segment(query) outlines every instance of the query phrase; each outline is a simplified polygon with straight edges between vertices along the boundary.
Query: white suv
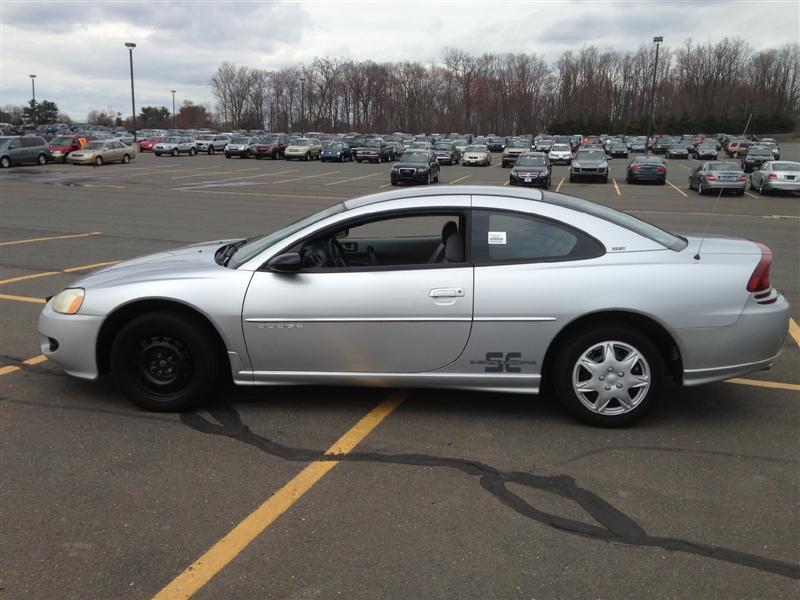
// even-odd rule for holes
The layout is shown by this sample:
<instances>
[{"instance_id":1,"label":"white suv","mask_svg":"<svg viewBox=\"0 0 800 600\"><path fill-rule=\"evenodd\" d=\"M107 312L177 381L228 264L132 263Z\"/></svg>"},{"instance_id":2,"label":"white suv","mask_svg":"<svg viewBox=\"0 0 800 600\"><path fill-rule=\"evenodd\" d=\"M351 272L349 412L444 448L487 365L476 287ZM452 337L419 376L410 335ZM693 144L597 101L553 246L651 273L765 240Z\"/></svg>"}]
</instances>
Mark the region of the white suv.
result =
<instances>
[{"instance_id":1,"label":"white suv","mask_svg":"<svg viewBox=\"0 0 800 600\"><path fill-rule=\"evenodd\" d=\"M180 154L187 154L192 157L197 154L195 138L180 136L170 136L153 147L154 154L157 156L164 154L169 154L176 157Z\"/></svg>"},{"instance_id":2,"label":"white suv","mask_svg":"<svg viewBox=\"0 0 800 600\"><path fill-rule=\"evenodd\" d=\"M572 155L570 145L558 143L552 145L548 154L548 157L551 164L562 163L568 165L570 165L572 161Z\"/></svg>"}]
</instances>

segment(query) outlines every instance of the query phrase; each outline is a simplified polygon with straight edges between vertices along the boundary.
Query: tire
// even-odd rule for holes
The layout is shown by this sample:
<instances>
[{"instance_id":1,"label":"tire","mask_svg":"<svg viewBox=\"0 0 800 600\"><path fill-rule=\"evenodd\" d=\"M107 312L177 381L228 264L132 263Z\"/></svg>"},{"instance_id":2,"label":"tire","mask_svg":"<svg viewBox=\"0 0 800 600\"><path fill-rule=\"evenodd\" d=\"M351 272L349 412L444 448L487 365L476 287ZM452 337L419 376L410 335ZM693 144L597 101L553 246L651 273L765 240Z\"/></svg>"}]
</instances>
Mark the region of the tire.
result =
<instances>
[{"instance_id":1,"label":"tire","mask_svg":"<svg viewBox=\"0 0 800 600\"><path fill-rule=\"evenodd\" d=\"M171 150L171 155L174 157L178 157L179 155L179 151L177 148L173 148L172 152Z\"/></svg>"},{"instance_id":2,"label":"tire","mask_svg":"<svg viewBox=\"0 0 800 600\"><path fill-rule=\"evenodd\" d=\"M363 161L361 159L357 159L357 161L359 164Z\"/></svg>"},{"instance_id":3,"label":"tire","mask_svg":"<svg viewBox=\"0 0 800 600\"><path fill-rule=\"evenodd\" d=\"M212 144L210 147L209 145L208 154L210 155L214 155L215 153L215 149Z\"/></svg>"},{"instance_id":4,"label":"tire","mask_svg":"<svg viewBox=\"0 0 800 600\"><path fill-rule=\"evenodd\" d=\"M249 159L251 156L250 149L246 150L242 157L242 158Z\"/></svg>"},{"instance_id":5,"label":"tire","mask_svg":"<svg viewBox=\"0 0 800 600\"><path fill-rule=\"evenodd\" d=\"M122 162L124 164L128 164L130 161L130 157L128 154L124 154L126 155L123 155Z\"/></svg>"},{"instance_id":6,"label":"tire","mask_svg":"<svg viewBox=\"0 0 800 600\"><path fill-rule=\"evenodd\" d=\"M608 175L606 175L603 180L603 183L607 184L609 182L609 178Z\"/></svg>"},{"instance_id":7,"label":"tire","mask_svg":"<svg viewBox=\"0 0 800 600\"><path fill-rule=\"evenodd\" d=\"M94 161L95 166L99 167L102 166L104 161L103 160L102 156L97 156Z\"/></svg>"},{"instance_id":8,"label":"tire","mask_svg":"<svg viewBox=\"0 0 800 600\"><path fill-rule=\"evenodd\" d=\"M569 177L569 182L572 183L576 182L575 181L575 178L571 173Z\"/></svg>"},{"instance_id":9,"label":"tire","mask_svg":"<svg viewBox=\"0 0 800 600\"><path fill-rule=\"evenodd\" d=\"M278 154L277 152L273 152L271 156L272 160L274 161L278 159Z\"/></svg>"},{"instance_id":10,"label":"tire","mask_svg":"<svg viewBox=\"0 0 800 600\"><path fill-rule=\"evenodd\" d=\"M5 156L4 156L0 158L0 168L6 169L11 167L11 161L9 157Z\"/></svg>"},{"instance_id":11,"label":"tire","mask_svg":"<svg viewBox=\"0 0 800 600\"><path fill-rule=\"evenodd\" d=\"M702 186L702 182L698 181L698 184L696 189L698 194L698 195L703 196L705 192L705 191Z\"/></svg>"},{"instance_id":12,"label":"tire","mask_svg":"<svg viewBox=\"0 0 800 600\"><path fill-rule=\"evenodd\" d=\"M432 183L432 178L431 173L429 170L427 177L426 185L431 185Z\"/></svg>"},{"instance_id":13,"label":"tire","mask_svg":"<svg viewBox=\"0 0 800 600\"><path fill-rule=\"evenodd\" d=\"M231 155L229 153L225 153L225 158L227 159L231 159Z\"/></svg>"},{"instance_id":14,"label":"tire","mask_svg":"<svg viewBox=\"0 0 800 600\"><path fill-rule=\"evenodd\" d=\"M188 151L189 156L194 156L198 153L197 152L195 148L190 148L189 153Z\"/></svg>"},{"instance_id":15,"label":"tire","mask_svg":"<svg viewBox=\"0 0 800 600\"><path fill-rule=\"evenodd\" d=\"M767 195L768 191L764 186L763 177L760 182L758 190L760 196L761 195Z\"/></svg>"},{"instance_id":16,"label":"tire","mask_svg":"<svg viewBox=\"0 0 800 600\"><path fill-rule=\"evenodd\" d=\"M552 370L553 384L557 398L568 411L581 420L592 425L607 427L627 425L639 419L655 406L665 383L665 370L662 357L655 345L646 337L625 324L610 323L574 333L561 344ZM626 361L633 351L639 355L626 371Z\"/></svg>"},{"instance_id":17,"label":"tire","mask_svg":"<svg viewBox=\"0 0 800 600\"><path fill-rule=\"evenodd\" d=\"M195 318L185 317L174 312L160 311L140 315L124 326L114 340L111 351L111 369L118 386L128 399L141 408L150 411L165 412L186 410L203 402L213 395L221 373L221 362L215 351L217 343L206 325ZM166 362L168 369L163 369Z\"/></svg>"},{"instance_id":18,"label":"tire","mask_svg":"<svg viewBox=\"0 0 800 600\"><path fill-rule=\"evenodd\" d=\"M433 180L434 183L439 183L439 176L440 174L437 170L437 173Z\"/></svg>"},{"instance_id":19,"label":"tire","mask_svg":"<svg viewBox=\"0 0 800 600\"><path fill-rule=\"evenodd\" d=\"M310 159L310 154L307 152L305 155L304 159L305 161L309 161Z\"/></svg>"},{"instance_id":20,"label":"tire","mask_svg":"<svg viewBox=\"0 0 800 600\"><path fill-rule=\"evenodd\" d=\"M745 190L743 189L739 190L736 190L735 193L738 196L744 196Z\"/></svg>"},{"instance_id":21,"label":"tire","mask_svg":"<svg viewBox=\"0 0 800 600\"><path fill-rule=\"evenodd\" d=\"M46 165L48 161L46 155L44 154L39 154L37 157L37 161L36 161L38 165L42 166Z\"/></svg>"},{"instance_id":22,"label":"tire","mask_svg":"<svg viewBox=\"0 0 800 600\"><path fill-rule=\"evenodd\" d=\"M160 152L154 152L154 153L156 157L160 157L162 153Z\"/></svg>"}]
</instances>

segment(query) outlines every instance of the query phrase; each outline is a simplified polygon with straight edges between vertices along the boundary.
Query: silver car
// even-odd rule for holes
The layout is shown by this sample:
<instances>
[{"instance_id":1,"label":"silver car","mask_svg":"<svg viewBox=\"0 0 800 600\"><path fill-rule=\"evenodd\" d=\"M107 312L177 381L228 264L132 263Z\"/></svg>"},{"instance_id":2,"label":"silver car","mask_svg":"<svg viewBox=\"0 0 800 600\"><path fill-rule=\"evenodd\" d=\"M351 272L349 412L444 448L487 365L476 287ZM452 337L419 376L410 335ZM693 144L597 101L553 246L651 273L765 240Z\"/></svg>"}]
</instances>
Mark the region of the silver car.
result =
<instances>
[{"instance_id":1,"label":"silver car","mask_svg":"<svg viewBox=\"0 0 800 600\"><path fill-rule=\"evenodd\" d=\"M775 190L794 192L800 192L800 162L784 161L769 161L762 164L760 168L752 172L750 176L750 182L751 188L758 190L760 194L765 194Z\"/></svg>"},{"instance_id":2,"label":"silver car","mask_svg":"<svg viewBox=\"0 0 800 600\"><path fill-rule=\"evenodd\" d=\"M582 149L576 152L572 163L570 167L569 181L574 182L580 179L590 178L595 179L600 178L606 183L608 182L609 170L608 159L605 150L601 149Z\"/></svg>"},{"instance_id":3,"label":"silver car","mask_svg":"<svg viewBox=\"0 0 800 600\"><path fill-rule=\"evenodd\" d=\"M232 138L224 135L210 134L201 134L196 139L196 148L198 152L202 152L213 155L218 151L223 151Z\"/></svg>"},{"instance_id":4,"label":"silver car","mask_svg":"<svg viewBox=\"0 0 800 600\"><path fill-rule=\"evenodd\" d=\"M227 369L237 385L360 385L394 387L435 387L534 394L547 382L567 409L593 425L619 425L638 419L655 404L669 379L688 386L727 379L771 366L780 353L788 331L788 302L768 281L772 252L762 244L735 238L677 236L611 208L561 194L508 187L452 186L386 192L345 201L272 233L248 239L204 243L134 259L90 273L49 299L38 320L42 352L72 375L90 380L112 372L124 394L142 408L159 411L184 410L208 399Z\"/></svg>"},{"instance_id":5,"label":"silver car","mask_svg":"<svg viewBox=\"0 0 800 600\"><path fill-rule=\"evenodd\" d=\"M186 136L169 136L153 147L153 151L156 156L160 156L163 154L168 154L172 156L177 156L180 154L186 154L193 157L197 152L194 138Z\"/></svg>"},{"instance_id":6,"label":"silver car","mask_svg":"<svg viewBox=\"0 0 800 600\"><path fill-rule=\"evenodd\" d=\"M700 196L709 191L720 191L731 190L738 195L744 195L747 183L747 175L743 172L738 163L719 161L709 161L700 164L689 176L689 189L695 189Z\"/></svg>"}]
</instances>

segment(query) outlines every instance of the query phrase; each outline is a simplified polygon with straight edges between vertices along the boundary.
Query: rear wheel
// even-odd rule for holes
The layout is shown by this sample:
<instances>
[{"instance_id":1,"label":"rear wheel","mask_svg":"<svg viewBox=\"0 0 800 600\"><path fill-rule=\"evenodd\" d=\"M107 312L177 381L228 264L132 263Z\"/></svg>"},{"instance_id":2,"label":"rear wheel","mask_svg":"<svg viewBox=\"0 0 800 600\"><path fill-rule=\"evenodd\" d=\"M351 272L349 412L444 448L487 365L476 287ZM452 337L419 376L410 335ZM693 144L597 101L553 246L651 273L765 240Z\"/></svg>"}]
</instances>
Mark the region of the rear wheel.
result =
<instances>
[{"instance_id":1,"label":"rear wheel","mask_svg":"<svg viewBox=\"0 0 800 600\"><path fill-rule=\"evenodd\" d=\"M211 145L210 147L209 145L208 154L210 155L214 155L215 153L215 149L213 145Z\"/></svg>"},{"instance_id":2,"label":"rear wheel","mask_svg":"<svg viewBox=\"0 0 800 600\"><path fill-rule=\"evenodd\" d=\"M130 161L130 156L127 154L125 154L122 159L122 163L124 164L128 164Z\"/></svg>"},{"instance_id":3,"label":"rear wheel","mask_svg":"<svg viewBox=\"0 0 800 600\"><path fill-rule=\"evenodd\" d=\"M141 315L128 323L115 338L111 353L111 368L118 385L126 396L137 406L150 411L180 411L193 407L207 399L213 394L220 375L220 361L214 350L217 346L207 327L196 319L188 318L172 312L155 312Z\"/></svg>"},{"instance_id":4,"label":"rear wheel","mask_svg":"<svg viewBox=\"0 0 800 600\"><path fill-rule=\"evenodd\" d=\"M179 154L179 152L177 148L173 148L172 152L171 150L171 154L173 157L177 157Z\"/></svg>"},{"instance_id":5,"label":"rear wheel","mask_svg":"<svg viewBox=\"0 0 800 600\"><path fill-rule=\"evenodd\" d=\"M154 152L154 153L156 157L160 157L162 153L160 152Z\"/></svg>"},{"instance_id":6,"label":"rear wheel","mask_svg":"<svg viewBox=\"0 0 800 600\"><path fill-rule=\"evenodd\" d=\"M627 326L609 324L572 335L560 348L554 367L553 382L559 401L575 416L588 423L600 426L616 426L628 424L640 418L656 404L664 383L664 369L661 355L650 340Z\"/></svg>"},{"instance_id":7,"label":"rear wheel","mask_svg":"<svg viewBox=\"0 0 800 600\"><path fill-rule=\"evenodd\" d=\"M11 161L9 157L3 156L0 160L0 168L10 168L11 166Z\"/></svg>"},{"instance_id":8,"label":"rear wheel","mask_svg":"<svg viewBox=\"0 0 800 600\"><path fill-rule=\"evenodd\" d=\"M47 162L47 158L45 154L39 154L37 157L37 164L41 166L46 165L48 161Z\"/></svg>"},{"instance_id":9,"label":"rear wheel","mask_svg":"<svg viewBox=\"0 0 800 600\"><path fill-rule=\"evenodd\" d=\"M699 181L697 187L697 191L698 195L704 195L705 191L702 184L702 181Z\"/></svg>"},{"instance_id":10,"label":"rear wheel","mask_svg":"<svg viewBox=\"0 0 800 600\"><path fill-rule=\"evenodd\" d=\"M197 152L195 148L190 148L189 153L188 151L189 156L193 156L197 154Z\"/></svg>"}]
</instances>

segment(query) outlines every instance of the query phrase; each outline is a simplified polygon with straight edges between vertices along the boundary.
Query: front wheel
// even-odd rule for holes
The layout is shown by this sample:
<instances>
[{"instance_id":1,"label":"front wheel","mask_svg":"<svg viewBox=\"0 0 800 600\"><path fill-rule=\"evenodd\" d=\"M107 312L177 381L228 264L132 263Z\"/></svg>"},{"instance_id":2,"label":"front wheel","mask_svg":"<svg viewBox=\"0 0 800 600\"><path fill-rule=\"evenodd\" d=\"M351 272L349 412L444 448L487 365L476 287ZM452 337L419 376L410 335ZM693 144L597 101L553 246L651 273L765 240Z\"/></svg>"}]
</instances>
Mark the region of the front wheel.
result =
<instances>
[{"instance_id":1,"label":"front wheel","mask_svg":"<svg viewBox=\"0 0 800 600\"><path fill-rule=\"evenodd\" d=\"M48 161L46 155L40 153L37 157L37 164L41 166L46 165Z\"/></svg>"},{"instance_id":2,"label":"front wheel","mask_svg":"<svg viewBox=\"0 0 800 600\"><path fill-rule=\"evenodd\" d=\"M699 181L696 190L697 188L697 192L700 196L704 195L705 191L702 184L702 181Z\"/></svg>"},{"instance_id":3,"label":"front wheel","mask_svg":"<svg viewBox=\"0 0 800 600\"><path fill-rule=\"evenodd\" d=\"M210 155L214 155L215 153L215 149L212 144L212 146L209 146L208 153Z\"/></svg>"},{"instance_id":4,"label":"front wheel","mask_svg":"<svg viewBox=\"0 0 800 600\"><path fill-rule=\"evenodd\" d=\"M102 156L97 156L94 161L94 164L99 167L100 166L102 166L104 161L103 160Z\"/></svg>"},{"instance_id":5,"label":"front wheel","mask_svg":"<svg viewBox=\"0 0 800 600\"><path fill-rule=\"evenodd\" d=\"M154 152L154 153L156 157L160 157L162 153L160 152Z\"/></svg>"},{"instance_id":6,"label":"front wheel","mask_svg":"<svg viewBox=\"0 0 800 600\"><path fill-rule=\"evenodd\" d=\"M189 153L188 151L189 156L194 156L198 153L197 152L195 148L190 148Z\"/></svg>"},{"instance_id":7,"label":"front wheel","mask_svg":"<svg viewBox=\"0 0 800 600\"><path fill-rule=\"evenodd\" d=\"M4 168L3 169L12 167L11 166L11 161L9 157L3 156L0 160L0 168Z\"/></svg>"},{"instance_id":8,"label":"front wheel","mask_svg":"<svg viewBox=\"0 0 800 600\"><path fill-rule=\"evenodd\" d=\"M127 154L125 154L122 159L122 163L124 164L128 164L130 161L130 156Z\"/></svg>"},{"instance_id":9,"label":"front wheel","mask_svg":"<svg viewBox=\"0 0 800 600\"><path fill-rule=\"evenodd\" d=\"M176 148L174 148L171 153L172 156L174 157L178 157L179 153L179 150Z\"/></svg>"},{"instance_id":10,"label":"front wheel","mask_svg":"<svg viewBox=\"0 0 800 600\"><path fill-rule=\"evenodd\" d=\"M217 346L213 337L204 323L172 312L154 312L144 314L132 320L122 329L113 342L111 354L111 368L117 383L123 392L134 404L146 410L162 412L186 410L208 399L213 393L220 377L220 362L214 350Z\"/></svg>"},{"instance_id":11,"label":"front wheel","mask_svg":"<svg viewBox=\"0 0 800 600\"><path fill-rule=\"evenodd\" d=\"M227 159L231 159L231 155L229 153L225 153L225 158Z\"/></svg>"},{"instance_id":12,"label":"front wheel","mask_svg":"<svg viewBox=\"0 0 800 600\"><path fill-rule=\"evenodd\" d=\"M629 424L640 418L656 404L664 383L664 369L661 355L653 343L635 330L623 324L616 326L612 324L599 327L572 335L561 347L554 365L553 382L558 399L573 415L590 424L609 427Z\"/></svg>"}]
</instances>

